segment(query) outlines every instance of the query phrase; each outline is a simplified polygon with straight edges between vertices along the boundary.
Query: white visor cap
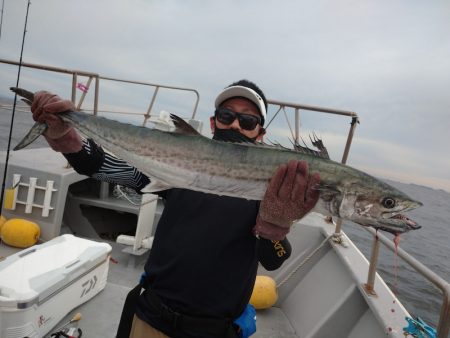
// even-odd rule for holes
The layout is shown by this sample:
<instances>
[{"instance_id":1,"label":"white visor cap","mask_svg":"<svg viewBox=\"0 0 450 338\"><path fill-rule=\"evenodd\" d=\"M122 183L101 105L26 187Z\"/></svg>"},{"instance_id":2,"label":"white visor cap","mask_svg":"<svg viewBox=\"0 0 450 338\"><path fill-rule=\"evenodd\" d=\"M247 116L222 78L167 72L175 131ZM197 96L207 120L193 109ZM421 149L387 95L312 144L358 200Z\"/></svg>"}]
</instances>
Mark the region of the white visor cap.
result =
<instances>
[{"instance_id":1,"label":"white visor cap","mask_svg":"<svg viewBox=\"0 0 450 338\"><path fill-rule=\"evenodd\" d=\"M266 110L264 102L261 96L255 91L249 88L242 86L232 86L224 89L217 97L215 101L215 108L217 108L225 101L231 98L238 97L242 97L247 99L253 102L258 108L264 121L266 120Z\"/></svg>"}]
</instances>

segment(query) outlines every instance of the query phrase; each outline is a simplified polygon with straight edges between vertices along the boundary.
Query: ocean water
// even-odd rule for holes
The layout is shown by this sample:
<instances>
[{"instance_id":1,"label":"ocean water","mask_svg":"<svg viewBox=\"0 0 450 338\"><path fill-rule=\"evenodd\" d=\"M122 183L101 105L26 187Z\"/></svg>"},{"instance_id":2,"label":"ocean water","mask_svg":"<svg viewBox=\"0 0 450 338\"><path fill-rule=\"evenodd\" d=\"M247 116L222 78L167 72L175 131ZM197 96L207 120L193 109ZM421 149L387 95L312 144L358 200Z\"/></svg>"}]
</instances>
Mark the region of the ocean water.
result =
<instances>
[{"instance_id":1,"label":"ocean water","mask_svg":"<svg viewBox=\"0 0 450 338\"><path fill-rule=\"evenodd\" d=\"M387 182L424 204L421 208L409 212L408 216L422 225L422 229L401 235L400 247L405 250L422 263L447 281L450 281L450 193L443 191L413 184L407 184L391 181ZM421 316L427 323L437 326L442 300L440 291L400 259L396 259L393 253L381 244L379 259L379 272L407 309L414 316ZM372 235L356 224L344 224L342 228L369 260L372 243ZM15 117L12 135L11 147L15 146L33 124L30 113L17 111ZM9 130L11 123L11 109L1 109L2 102L0 100L0 150L6 150L8 142ZM44 139L41 137L28 147L42 147L47 145ZM392 235L384 233L389 238L393 238ZM3 173L1 173L0 182L3 178Z\"/></svg>"}]
</instances>

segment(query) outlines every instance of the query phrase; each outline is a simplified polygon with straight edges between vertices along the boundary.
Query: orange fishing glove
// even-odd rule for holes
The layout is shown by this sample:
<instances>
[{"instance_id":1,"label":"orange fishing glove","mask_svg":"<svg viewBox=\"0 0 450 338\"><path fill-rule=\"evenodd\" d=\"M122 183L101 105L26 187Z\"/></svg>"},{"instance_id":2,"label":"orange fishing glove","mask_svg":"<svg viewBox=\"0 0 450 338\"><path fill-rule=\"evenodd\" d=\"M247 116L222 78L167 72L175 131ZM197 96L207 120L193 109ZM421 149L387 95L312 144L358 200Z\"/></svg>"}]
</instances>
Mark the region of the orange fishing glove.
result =
<instances>
[{"instance_id":1,"label":"orange fishing glove","mask_svg":"<svg viewBox=\"0 0 450 338\"><path fill-rule=\"evenodd\" d=\"M254 232L262 237L274 240L279 240L283 239L289 231L292 224L306 215L315 205L319 196L319 191L313 188L320 182L320 176L317 172L310 175L307 162L291 160L287 165L281 165L277 170L271 179L267 188L264 198L261 202L259 212L254 230Z\"/></svg>"},{"instance_id":2,"label":"orange fishing glove","mask_svg":"<svg viewBox=\"0 0 450 338\"><path fill-rule=\"evenodd\" d=\"M66 153L74 153L80 151L82 147L82 141L80 136L70 124L64 122L57 114L63 112L76 110L74 105L71 101L61 99L58 95L43 91L35 93L35 94L31 109L33 115L33 119L41 123L46 123L48 127L44 134L44 136L52 149L59 152Z\"/></svg>"}]
</instances>

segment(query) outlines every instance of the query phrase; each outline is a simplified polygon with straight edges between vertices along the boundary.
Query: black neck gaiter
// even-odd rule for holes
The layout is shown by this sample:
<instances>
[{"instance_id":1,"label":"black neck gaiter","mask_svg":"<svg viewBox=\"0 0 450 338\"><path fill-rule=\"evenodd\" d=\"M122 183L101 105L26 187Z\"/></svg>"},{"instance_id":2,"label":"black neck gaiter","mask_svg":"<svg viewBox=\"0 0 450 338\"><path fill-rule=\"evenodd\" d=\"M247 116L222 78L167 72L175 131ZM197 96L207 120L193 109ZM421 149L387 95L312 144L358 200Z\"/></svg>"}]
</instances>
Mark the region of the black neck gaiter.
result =
<instances>
[{"instance_id":1,"label":"black neck gaiter","mask_svg":"<svg viewBox=\"0 0 450 338\"><path fill-rule=\"evenodd\" d=\"M238 131L234 129L220 129L216 127L214 131L213 139L215 140L228 142L239 143L255 143L256 139L256 137L254 138L250 138L242 134Z\"/></svg>"}]
</instances>

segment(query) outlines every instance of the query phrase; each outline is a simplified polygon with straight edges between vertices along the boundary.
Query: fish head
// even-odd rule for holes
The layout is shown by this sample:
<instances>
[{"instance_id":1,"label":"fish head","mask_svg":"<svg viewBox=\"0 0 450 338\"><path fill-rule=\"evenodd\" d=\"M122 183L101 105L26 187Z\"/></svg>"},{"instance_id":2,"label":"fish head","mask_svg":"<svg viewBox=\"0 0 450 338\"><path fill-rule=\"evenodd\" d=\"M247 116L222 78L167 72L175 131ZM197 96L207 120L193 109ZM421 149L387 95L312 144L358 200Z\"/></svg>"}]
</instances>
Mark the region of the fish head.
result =
<instances>
[{"instance_id":1,"label":"fish head","mask_svg":"<svg viewBox=\"0 0 450 338\"><path fill-rule=\"evenodd\" d=\"M377 193L378 194L359 194L355 198L351 196L348 198L344 197L341 207L340 214L348 214L349 219L354 222L364 226L371 226L377 229L395 234L395 235L422 228L417 223L406 216L403 213L421 206L421 203L410 198L406 195L402 193L395 193L391 190ZM353 203L353 206L345 205L348 203Z\"/></svg>"},{"instance_id":2,"label":"fish head","mask_svg":"<svg viewBox=\"0 0 450 338\"><path fill-rule=\"evenodd\" d=\"M421 202L416 201L397 189L389 185L374 178L370 177L367 180L355 182L348 184L342 184L337 188L332 191L321 191L321 209L325 208L330 214L359 224L365 226L370 226L396 235L421 228L417 223L404 215L403 213L417 208L423 205Z\"/></svg>"}]
</instances>

